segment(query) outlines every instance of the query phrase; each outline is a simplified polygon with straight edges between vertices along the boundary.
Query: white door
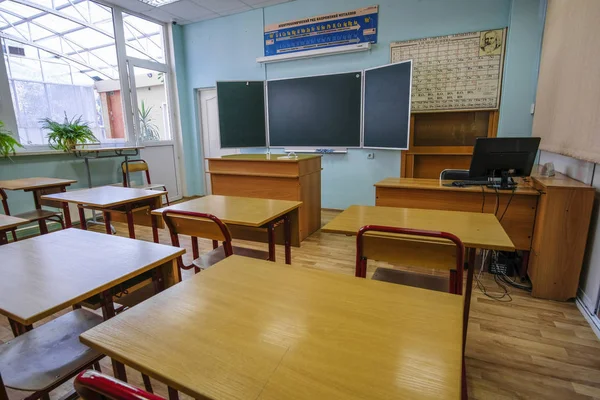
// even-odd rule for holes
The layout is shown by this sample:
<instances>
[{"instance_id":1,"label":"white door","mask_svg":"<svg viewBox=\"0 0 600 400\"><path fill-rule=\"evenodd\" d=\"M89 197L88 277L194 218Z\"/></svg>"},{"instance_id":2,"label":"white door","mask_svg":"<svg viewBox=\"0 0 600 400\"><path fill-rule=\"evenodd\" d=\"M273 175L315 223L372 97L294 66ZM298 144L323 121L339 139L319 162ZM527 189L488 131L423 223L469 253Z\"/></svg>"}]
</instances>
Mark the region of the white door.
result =
<instances>
[{"instance_id":1,"label":"white door","mask_svg":"<svg viewBox=\"0 0 600 400\"><path fill-rule=\"evenodd\" d=\"M199 91L199 100L203 154L204 160L204 170L208 172L208 163L207 158L219 157L224 155L239 154L240 150L231 148L225 149L221 149L220 140L219 121L217 95L216 89L203 89ZM205 188L207 196L212 193L209 173L205 173Z\"/></svg>"}]
</instances>

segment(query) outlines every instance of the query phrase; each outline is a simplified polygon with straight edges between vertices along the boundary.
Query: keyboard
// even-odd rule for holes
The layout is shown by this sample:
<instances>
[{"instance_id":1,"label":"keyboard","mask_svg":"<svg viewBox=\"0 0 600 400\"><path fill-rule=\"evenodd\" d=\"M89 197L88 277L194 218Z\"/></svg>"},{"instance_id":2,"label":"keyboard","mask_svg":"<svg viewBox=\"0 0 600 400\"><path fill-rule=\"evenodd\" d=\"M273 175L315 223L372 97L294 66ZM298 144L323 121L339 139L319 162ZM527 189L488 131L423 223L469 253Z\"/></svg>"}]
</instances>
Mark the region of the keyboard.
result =
<instances>
[{"instance_id":1,"label":"keyboard","mask_svg":"<svg viewBox=\"0 0 600 400\"><path fill-rule=\"evenodd\" d=\"M467 186L476 186L487 185L491 183L487 180L463 180L461 181L456 181L452 182L452 186L456 186L460 187Z\"/></svg>"}]
</instances>

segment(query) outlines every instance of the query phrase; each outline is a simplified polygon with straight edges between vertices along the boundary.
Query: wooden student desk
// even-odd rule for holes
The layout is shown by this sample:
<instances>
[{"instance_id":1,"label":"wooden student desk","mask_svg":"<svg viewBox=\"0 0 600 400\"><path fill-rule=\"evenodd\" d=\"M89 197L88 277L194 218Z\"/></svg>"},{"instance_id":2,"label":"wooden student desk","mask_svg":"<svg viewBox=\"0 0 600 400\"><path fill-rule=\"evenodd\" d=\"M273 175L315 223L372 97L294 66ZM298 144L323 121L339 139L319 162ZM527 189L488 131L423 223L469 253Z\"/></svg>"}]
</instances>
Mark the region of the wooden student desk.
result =
<instances>
[{"instance_id":1,"label":"wooden student desk","mask_svg":"<svg viewBox=\"0 0 600 400\"><path fill-rule=\"evenodd\" d=\"M80 221L82 229L86 229L86 221L84 209L90 209L103 212L106 229L107 233L112 234L111 225L111 220L127 222L130 238L135 238L134 223L146 226L154 226L150 213L151 210L162 207L162 196L167 192L155 190L149 190L111 186L104 186L88 189L84 189L49 195L42 196L42 199L65 203L73 203L78 205ZM154 242L158 243L158 231L154 230ZM162 227L162 221L159 226Z\"/></svg>"},{"instance_id":2,"label":"wooden student desk","mask_svg":"<svg viewBox=\"0 0 600 400\"><path fill-rule=\"evenodd\" d=\"M29 223L29 221L24 219L11 216L3 215L5 214L0 214L0 245L8 243L7 236L6 238L6 233L19 226Z\"/></svg>"},{"instance_id":3,"label":"wooden student desk","mask_svg":"<svg viewBox=\"0 0 600 400\"><path fill-rule=\"evenodd\" d=\"M39 210L44 205L51 207L60 208L62 207L66 225L67 227L71 227L71 222L69 209L67 204L59 203L42 199L43 195L55 193L65 192L67 187L78 181L75 180L39 177L28 178L0 181L0 189L15 191L16 190L22 190L26 192L32 192L34 198L35 208ZM48 232L45 219L38 222L41 234L44 234Z\"/></svg>"},{"instance_id":4,"label":"wooden student desk","mask_svg":"<svg viewBox=\"0 0 600 400\"><path fill-rule=\"evenodd\" d=\"M266 154L239 154L214 158L208 158L208 172L211 180L212 194L219 195L298 201L302 202L299 212L299 224L296 228L300 242L319 229L321 224L321 155L299 154L297 158L281 158L285 154L271 154L269 158Z\"/></svg>"},{"instance_id":5,"label":"wooden student desk","mask_svg":"<svg viewBox=\"0 0 600 400\"><path fill-rule=\"evenodd\" d=\"M176 258L186 250L174 247L70 228L0 246L0 253L0 313L9 318L19 334L31 328L32 324L46 317L114 287L127 280L156 268L160 271L165 288L170 286L178 280ZM129 289L131 293L136 289Z\"/></svg>"},{"instance_id":6,"label":"wooden student desk","mask_svg":"<svg viewBox=\"0 0 600 400\"><path fill-rule=\"evenodd\" d=\"M522 250L524 254L521 275L528 273L533 285L532 296L537 297L565 301L576 296L596 189L559 173L552 177L542 177L535 167L531 177L525 180L517 180L520 184L512 197L512 191L498 191L499 203L497 217L518 251ZM492 189L477 187L464 187L444 186L452 181L442 182L436 179L398 178L387 178L375 184L376 192L376 205L396 207L477 212L495 213L496 192Z\"/></svg>"},{"instance_id":7,"label":"wooden student desk","mask_svg":"<svg viewBox=\"0 0 600 400\"><path fill-rule=\"evenodd\" d=\"M309 269L295 268L234 255L81 335L82 343L194 398L211 399L459 399L461 392L462 331L463 304L460 296L374 281Z\"/></svg>"},{"instance_id":8,"label":"wooden student desk","mask_svg":"<svg viewBox=\"0 0 600 400\"><path fill-rule=\"evenodd\" d=\"M234 238L269 243L269 259L275 262L275 243L285 244L285 256L287 264L291 264L291 245L299 247L300 243L298 235L298 210L302 203L295 201L290 201L229 196L211 195L151 211L154 218L161 217L164 210L175 210L211 214L215 216L225 223ZM281 237L277 238L275 226L283 220L284 229ZM195 253L194 258L199 257Z\"/></svg>"}]
</instances>

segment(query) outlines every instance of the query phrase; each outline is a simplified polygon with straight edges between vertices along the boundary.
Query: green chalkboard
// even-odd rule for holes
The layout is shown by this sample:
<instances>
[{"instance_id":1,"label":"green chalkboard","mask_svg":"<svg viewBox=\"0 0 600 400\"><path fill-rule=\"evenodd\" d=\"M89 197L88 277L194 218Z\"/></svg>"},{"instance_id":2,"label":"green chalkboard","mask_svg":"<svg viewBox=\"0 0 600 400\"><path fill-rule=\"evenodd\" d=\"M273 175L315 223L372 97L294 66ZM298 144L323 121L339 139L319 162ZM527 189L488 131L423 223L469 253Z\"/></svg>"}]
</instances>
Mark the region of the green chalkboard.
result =
<instances>
[{"instance_id":1,"label":"green chalkboard","mask_svg":"<svg viewBox=\"0 0 600 400\"><path fill-rule=\"evenodd\" d=\"M218 102L221 148L262 147L266 147L264 81L239 81L229 82L217 82L217 94Z\"/></svg>"}]
</instances>

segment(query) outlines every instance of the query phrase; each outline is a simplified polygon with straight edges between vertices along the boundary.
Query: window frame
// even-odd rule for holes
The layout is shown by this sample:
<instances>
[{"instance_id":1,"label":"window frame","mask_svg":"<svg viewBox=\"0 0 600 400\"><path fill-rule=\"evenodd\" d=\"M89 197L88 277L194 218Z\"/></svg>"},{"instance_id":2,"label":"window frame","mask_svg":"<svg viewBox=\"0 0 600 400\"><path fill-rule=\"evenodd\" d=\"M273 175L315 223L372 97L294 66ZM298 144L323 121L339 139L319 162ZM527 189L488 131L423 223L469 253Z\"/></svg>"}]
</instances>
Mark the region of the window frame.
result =
<instances>
[{"instance_id":1,"label":"window frame","mask_svg":"<svg viewBox=\"0 0 600 400\"><path fill-rule=\"evenodd\" d=\"M120 144L129 145L140 145L148 147L174 144L180 133L175 131L179 126L176 113L178 109L177 97L174 91L175 86L175 74L173 53L171 47L171 33L169 24L100 0L87 0L109 8L112 12L118 76L121 94L121 103L123 110L123 121L126 135L125 139L103 139L102 143L110 145ZM135 81L135 77L132 73L134 67L149 69L164 73L165 94L168 111L166 115L168 119L167 124L169 128L170 139L142 143L139 139L139 116ZM141 59L131 56L127 56L125 35L124 14L134 16L159 25L163 28L162 41L164 56L164 63L157 62ZM7 65L3 58L0 68L0 93L11 93L9 96L0 96L0 118L5 124L5 129L9 130L17 141L21 143L18 127L16 111L12 99L12 90ZM25 148L18 148L17 152L25 155L29 153L57 153L46 144L32 144L22 143ZM5 58L10 55L2 53Z\"/></svg>"}]
</instances>

